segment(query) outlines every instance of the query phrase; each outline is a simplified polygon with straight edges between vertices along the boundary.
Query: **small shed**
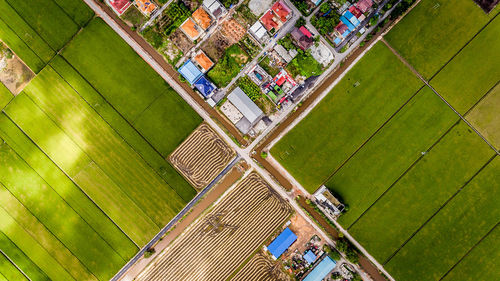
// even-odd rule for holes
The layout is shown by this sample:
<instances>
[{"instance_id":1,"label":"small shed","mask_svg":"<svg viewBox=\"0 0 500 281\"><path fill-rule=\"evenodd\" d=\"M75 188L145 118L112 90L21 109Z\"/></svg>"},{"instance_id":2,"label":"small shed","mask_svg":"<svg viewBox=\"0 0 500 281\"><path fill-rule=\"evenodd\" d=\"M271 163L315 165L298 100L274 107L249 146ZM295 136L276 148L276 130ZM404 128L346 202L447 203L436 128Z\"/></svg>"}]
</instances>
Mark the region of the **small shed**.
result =
<instances>
[{"instance_id":1,"label":"small shed","mask_svg":"<svg viewBox=\"0 0 500 281\"><path fill-rule=\"evenodd\" d=\"M273 258L276 259L280 257L297 239L297 237L295 233L294 233L287 227L281 234L276 237L273 241L267 248L267 250L271 253Z\"/></svg>"},{"instance_id":2,"label":"small shed","mask_svg":"<svg viewBox=\"0 0 500 281\"><path fill-rule=\"evenodd\" d=\"M328 256L327 256L302 280L305 281L321 281L335 268L336 264L337 263Z\"/></svg>"},{"instance_id":3,"label":"small shed","mask_svg":"<svg viewBox=\"0 0 500 281\"><path fill-rule=\"evenodd\" d=\"M309 251L306 251L304 255L303 256L303 257L306 261L307 262L310 264L312 264L316 261L317 257L311 250L307 250Z\"/></svg>"}]
</instances>

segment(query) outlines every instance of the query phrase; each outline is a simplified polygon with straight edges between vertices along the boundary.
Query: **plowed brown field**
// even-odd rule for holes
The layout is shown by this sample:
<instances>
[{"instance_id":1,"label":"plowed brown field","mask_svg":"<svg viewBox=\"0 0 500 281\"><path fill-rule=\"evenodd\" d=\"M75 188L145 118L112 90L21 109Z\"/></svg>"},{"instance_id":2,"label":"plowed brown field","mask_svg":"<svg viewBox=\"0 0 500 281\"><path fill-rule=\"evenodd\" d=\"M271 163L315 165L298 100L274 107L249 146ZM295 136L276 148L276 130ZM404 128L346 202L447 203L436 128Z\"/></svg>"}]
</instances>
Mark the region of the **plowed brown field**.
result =
<instances>
[{"instance_id":1,"label":"plowed brown field","mask_svg":"<svg viewBox=\"0 0 500 281\"><path fill-rule=\"evenodd\" d=\"M135 280L197 280L212 281L226 280L275 230L287 220L292 212L291 206L276 193L259 175L253 173L244 179L206 215L198 221L161 254L138 276Z\"/></svg>"},{"instance_id":2,"label":"plowed brown field","mask_svg":"<svg viewBox=\"0 0 500 281\"><path fill-rule=\"evenodd\" d=\"M195 188L200 189L207 185L228 165L235 155L235 153L209 125L203 123L170 155L169 160L172 164Z\"/></svg>"}]
</instances>

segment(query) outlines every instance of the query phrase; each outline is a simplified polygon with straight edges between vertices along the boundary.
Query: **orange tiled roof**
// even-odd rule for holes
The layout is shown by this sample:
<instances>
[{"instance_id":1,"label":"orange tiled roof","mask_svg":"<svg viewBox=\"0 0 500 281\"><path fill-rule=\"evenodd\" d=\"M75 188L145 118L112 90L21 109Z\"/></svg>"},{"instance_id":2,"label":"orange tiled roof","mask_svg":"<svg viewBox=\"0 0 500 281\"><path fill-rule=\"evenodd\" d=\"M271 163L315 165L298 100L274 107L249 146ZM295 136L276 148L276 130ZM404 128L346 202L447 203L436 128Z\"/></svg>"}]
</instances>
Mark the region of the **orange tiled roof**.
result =
<instances>
[{"instance_id":1,"label":"orange tiled roof","mask_svg":"<svg viewBox=\"0 0 500 281\"><path fill-rule=\"evenodd\" d=\"M181 26L181 28L186 34L192 38L192 39L197 37L199 34L194 21L190 18Z\"/></svg>"},{"instance_id":2,"label":"orange tiled roof","mask_svg":"<svg viewBox=\"0 0 500 281\"><path fill-rule=\"evenodd\" d=\"M206 71L212 67L214 63L213 63L207 55L202 51L197 55L195 57L195 61Z\"/></svg>"},{"instance_id":3,"label":"orange tiled roof","mask_svg":"<svg viewBox=\"0 0 500 281\"><path fill-rule=\"evenodd\" d=\"M148 14L148 15L156 9L156 5L150 0L135 0L135 2L138 8L144 13Z\"/></svg>"},{"instance_id":4,"label":"orange tiled roof","mask_svg":"<svg viewBox=\"0 0 500 281\"><path fill-rule=\"evenodd\" d=\"M201 7L200 6L192 15L192 17L201 28L205 30L211 25L212 20L209 14Z\"/></svg>"}]
</instances>

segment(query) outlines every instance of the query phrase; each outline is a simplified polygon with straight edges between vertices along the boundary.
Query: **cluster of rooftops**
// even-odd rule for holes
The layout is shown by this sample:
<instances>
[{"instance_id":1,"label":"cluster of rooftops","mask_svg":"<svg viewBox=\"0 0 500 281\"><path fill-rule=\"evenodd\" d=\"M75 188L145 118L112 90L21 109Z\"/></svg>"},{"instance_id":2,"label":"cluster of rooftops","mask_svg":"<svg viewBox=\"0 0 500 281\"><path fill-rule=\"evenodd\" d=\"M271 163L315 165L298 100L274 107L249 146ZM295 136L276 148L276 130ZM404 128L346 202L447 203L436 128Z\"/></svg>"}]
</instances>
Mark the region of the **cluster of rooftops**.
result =
<instances>
[{"instance_id":1,"label":"cluster of rooftops","mask_svg":"<svg viewBox=\"0 0 500 281\"><path fill-rule=\"evenodd\" d=\"M340 18L340 22L335 28L335 37L334 42L336 45L340 44L343 40L357 28L365 18L364 14L371 8L373 4L373 0L359 0L358 2L352 5L347 9L343 12Z\"/></svg>"}]
</instances>

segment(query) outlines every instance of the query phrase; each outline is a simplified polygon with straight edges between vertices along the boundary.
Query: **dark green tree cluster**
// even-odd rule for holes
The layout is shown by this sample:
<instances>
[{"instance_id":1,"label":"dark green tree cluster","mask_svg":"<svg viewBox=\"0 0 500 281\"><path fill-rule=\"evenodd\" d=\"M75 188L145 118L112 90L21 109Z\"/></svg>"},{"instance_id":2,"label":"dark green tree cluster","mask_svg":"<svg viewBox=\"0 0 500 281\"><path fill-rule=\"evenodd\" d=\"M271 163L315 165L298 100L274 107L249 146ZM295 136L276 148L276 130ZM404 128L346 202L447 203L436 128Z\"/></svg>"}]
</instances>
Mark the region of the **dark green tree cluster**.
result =
<instances>
[{"instance_id":1,"label":"dark green tree cluster","mask_svg":"<svg viewBox=\"0 0 500 281\"><path fill-rule=\"evenodd\" d=\"M339 251L343 252L346 256L347 260L353 263L358 263L359 261L359 254L357 249L346 239L342 237L338 239L336 243L336 247Z\"/></svg>"},{"instance_id":2,"label":"dark green tree cluster","mask_svg":"<svg viewBox=\"0 0 500 281\"><path fill-rule=\"evenodd\" d=\"M336 11L336 10L332 8L330 2L326 2L322 4L318 13L311 18L311 22L322 35L326 35L332 33L337 24L340 22L340 15Z\"/></svg>"},{"instance_id":3,"label":"dark green tree cluster","mask_svg":"<svg viewBox=\"0 0 500 281\"><path fill-rule=\"evenodd\" d=\"M238 81L238 85L252 101L255 101L261 97L262 97L262 93L259 87L253 81L252 82L248 76L242 76Z\"/></svg>"}]
</instances>

